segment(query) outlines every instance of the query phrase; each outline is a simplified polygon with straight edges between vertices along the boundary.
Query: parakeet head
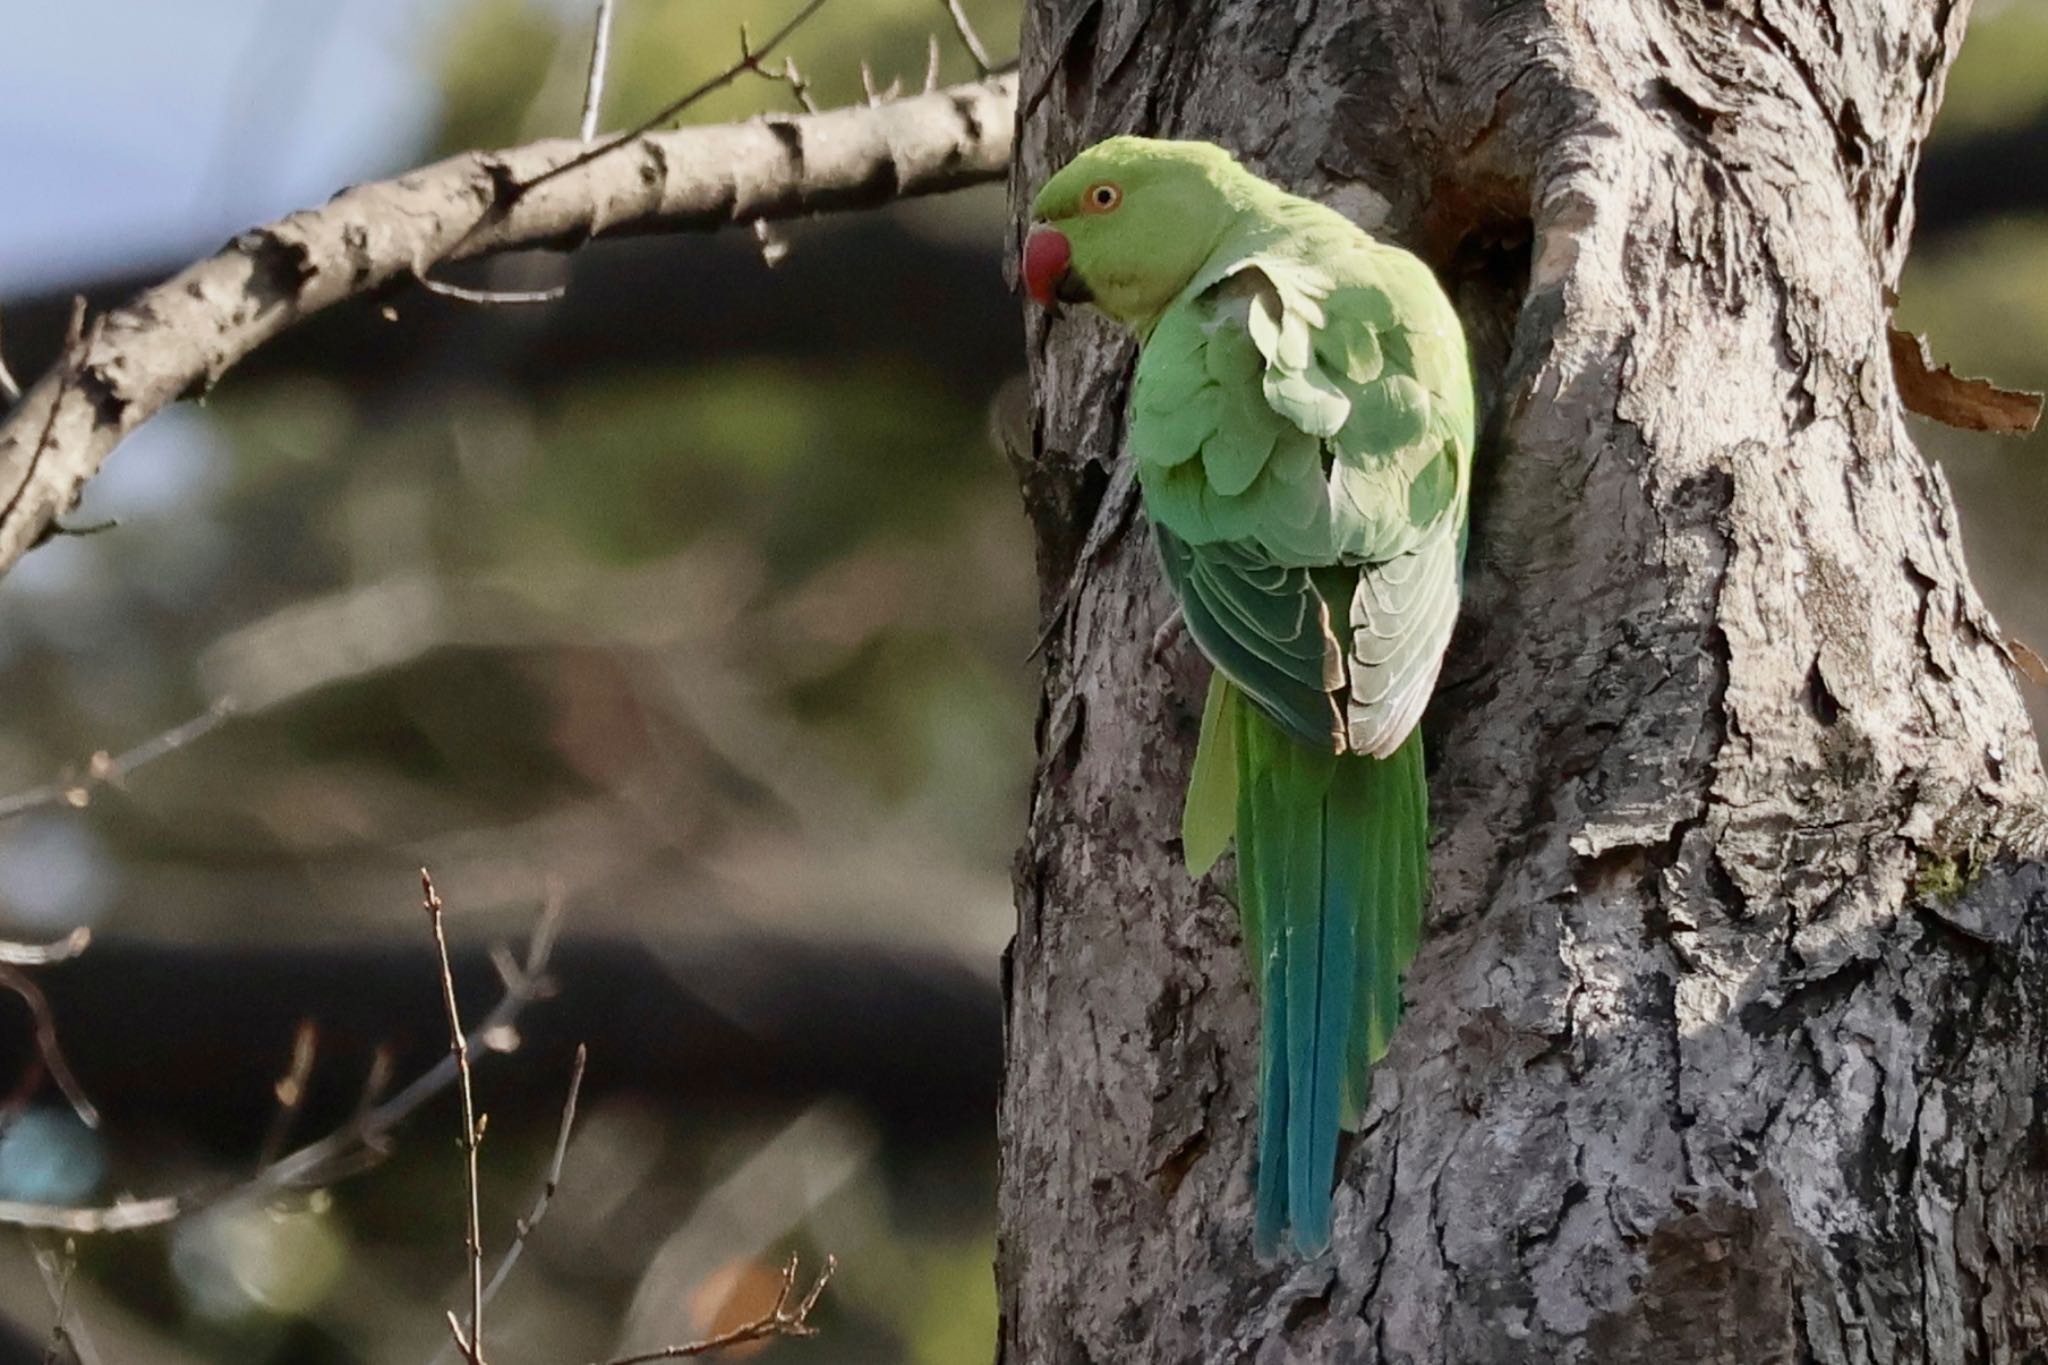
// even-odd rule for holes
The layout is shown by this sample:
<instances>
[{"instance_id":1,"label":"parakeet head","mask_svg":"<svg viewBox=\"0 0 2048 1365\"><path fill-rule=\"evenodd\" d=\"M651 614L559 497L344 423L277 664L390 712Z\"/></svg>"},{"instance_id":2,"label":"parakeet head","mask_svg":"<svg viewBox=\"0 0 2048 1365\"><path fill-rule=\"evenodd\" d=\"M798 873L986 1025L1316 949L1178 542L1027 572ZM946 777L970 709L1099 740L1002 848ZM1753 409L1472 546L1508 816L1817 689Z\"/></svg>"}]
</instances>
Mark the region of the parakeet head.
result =
<instances>
[{"instance_id":1,"label":"parakeet head","mask_svg":"<svg viewBox=\"0 0 2048 1365\"><path fill-rule=\"evenodd\" d=\"M1240 210L1247 175L1227 152L1211 143L1117 136L1084 150L1046 182L1033 204L1034 224L1026 240L1022 269L1028 293L1040 304L1056 310L1060 303L1089 302L1117 321L1144 331L1209 258Z\"/></svg>"}]
</instances>

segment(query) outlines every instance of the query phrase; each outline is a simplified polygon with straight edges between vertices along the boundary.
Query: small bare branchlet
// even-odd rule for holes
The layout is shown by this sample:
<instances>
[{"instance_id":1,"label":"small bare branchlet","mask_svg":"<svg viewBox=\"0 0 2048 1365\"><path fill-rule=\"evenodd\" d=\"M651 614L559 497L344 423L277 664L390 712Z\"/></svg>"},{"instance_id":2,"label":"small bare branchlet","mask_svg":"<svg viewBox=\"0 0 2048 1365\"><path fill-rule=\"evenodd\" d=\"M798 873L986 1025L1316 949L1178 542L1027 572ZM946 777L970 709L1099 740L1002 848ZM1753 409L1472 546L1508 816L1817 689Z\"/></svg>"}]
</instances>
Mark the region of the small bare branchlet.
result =
<instances>
[{"instance_id":1,"label":"small bare branchlet","mask_svg":"<svg viewBox=\"0 0 2048 1365\"><path fill-rule=\"evenodd\" d=\"M458 1061L452 1053L385 1099L393 1067L388 1049L380 1048L373 1058L358 1111L348 1124L283 1156L247 1181L187 1194L140 1199L124 1198L102 1207L79 1207L0 1200L0 1224L81 1234L114 1233L162 1225L198 1211L236 1200L264 1201L285 1192L325 1185L375 1166L390 1150L393 1131L424 1105L458 1082ZM480 1039L515 1037L514 1024L527 1005L553 992L547 969L560 926L563 902L552 896L544 904L521 959L508 958L510 969L503 996L473 1030Z\"/></svg>"},{"instance_id":2,"label":"small bare branchlet","mask_svg":"<svg viewBox=\"0 0 2048 1365\"><path fill-rule=\"evenodd\" d=\"M544 1219L559 1185L570 1138L574 1127L587 1060L587 1049L579 1043L560 1118L555 1144L541 1187L527 1213L516 1222L514 1236L482 1290L482 1305L487 1310L519 1261L531 1235ZM428 1365L439 1365L461 1339L456 1335L436 1353Z\"/></svg>"},{"instance_id":3,"label":"small bare branchlet","mask_svg":"<svg viewBox=\"0 0 2048 1365\"><path fill-rule=\"evenodd\" d=\"M57 780L0 799L0 823L39 808L61 806L83 810L100 786L119 786L124 777L209 733L233 714L233 702L222 700L201 714L118 755L98 750L87 760L83 774L62 774ZM47 957L26 959L10 956L0 949L0 962L28 963L59 959Z\"/></svg>"},{"instance_id":4,"label":"small bare branchlet","mask_svg":"<svg viewBox=\"0 0 2048 1365\"><path fill-rule=\"evenodd\" d=\"M99 1365L101 1358L83 1324L71 1310L70 1291L77 1268L76 1249L72 1239L66 1238L60 1251L39 1245L34 1249L33 1258L40 1278L53 1306L53 1320L42 1359L44 1365L54 1365L67 1360L77 1361L77 1365Z\"/></svg>"},{"instance_id":5,"label":"small bare branchlet","mask_svg":"<svg viewBox=\"0 0 2048 1365\"><path fill-rule=\"evenodd\" d=\"M415 269L413 275L417 283L434 295L480 306L530 306L556 302L566 295L566 285L557 285L535 290L504 290L473 288L434 279L424 269Z\"/></svg>"},{"instance_id":6,"label":"small bare branchlet","mask_svg":"<svg viewBox=\"0 0 2048 1365\"><path fill-rule=\"evenodd\" d=\"M79 956L91 943L91 930L82 925L54 943L0 942L0 990L15 995L30 1013L38 1062L0 1102L0 1112L11 1113L26 1105L44 1075L52 1080L80 1120L89 1127L98 1127L98 1112L81 1087L61 1048L55 1021L44 994L22 968L48 965ZM83 774L64 774L56 780L0 800L0 823L42 808L84 809L100 787L119 784L125 776L215 729L231 712L231 705L224 703L117 756L98 750L87 760ZM73 314L73 332L82 330L82 299Z\"/></svg>"},{"instance_id":7,"label":"small bare branchlet","mask_svg":"<svg viewBox=\"0 0 2048 1365\"><path fill-rule=\"evenodd\" d=\"M809 83L801 73L793 58L785 56L779 79L789 87L796 102L807 113L815 114L819 112L819 107L811 95Z\"/></svg>"},{"instance_id":8,"label":"small bare branchlet","mask_svg":"<svg viewBox=\"0 0 2048 1365\"><path fill-rule=\"evenodd\" d=\"M771 1309L758 1318L717 1335L700 1340L612 1358L601 1365L647 1365L651 1362L698 1357L734 1347L780 1337L808 1337L817 1331L808 1319L835 1271L836 1259L827 1255L822 1271L800 1299L796 1294L799 1260L794 1254L784 1268L778 1298Z\"/></svg>"},{"instance_id":9,"label":"small bare branchlet","mask_svg":"<svg viewBox=\"0 0 2048 1365\"><path fill-rule=\"evenodd\" d=\"M976 67L979 75L988 76L994 69L987 50L968 17L960 0L944 0L959 39Z\"/></svg>"},{"instance_id":10,"label":"small bare branchlet","mask_svg":"<svg viewBox=\"0 0 2048 1365\"><path fill-rule=\"evenodd\" d=\"M488 1365L484 1349L484 1313L518 1261L531 1234L545 1216L558 1186L574 1124L587 1061L587 1049L578 1047L550 1161L542 1186L527 1214L516 1222L514 1237L486 1284L481 1233L479 1152L488 1117L476 1113L469 1064L469 1037L462 1025L447 942L444 905L426 868L420 869L423 904L428 915L439 967L443 1001L461 1103L462 1143L465 1161L466 1251L470 1287L467 1323L452 1309L446 1315L450 1346L467 1365ZM837 1266L829 1255L814 1283L799 1297L797 1290L799 1260L794 1255L785 1267L775 1304L760 1317L715 1336L612 1358L603 1365L647 1365L651 1362L697 1357L773 1337L801 1337L815 1334L809 1318ZM495 959L509 990L521 979L521 967L507 956ZM448 1345L434 1359L444 1359Z\"/></svg>"},{"instance_id":11,"label":"small bare branchlet","mask_svg":"<svg viewBox=\"0 0 2048 1365\"><path fill-rule=\"evenodd\" d=\"M887 87L878 87L872 70L867 61L863 60L859 67L866 103L873 109L900 98L902 94L901 79L892 79Z\"/></svg>"},{"instance_id":12,"label":"small bare branchlet","mask_svg":"<svg viewBox=\"0 0 2048 1365\"><path fill-rule=\"evenodd\" d=\"M455 1062L463 1128L462 1139L466 1170L467 1224L465 1243L469 1266L471 1291L467 1333L452 1311L448 1315L449 1326L458 1350L470 1365L485 1365L483 1342L483 1251L480 1222L479 1151L485 1125L475 1112L468 1039L462 1027L445 930L444 908L427 868L420 871L424 910L428 915L440 969L444 1006L450 1033L450 1053Z\"/></svg>"},{"instance_id":13,"label":"small bare branchlet","mask_svg":"<svg viewBox=\"0 0 2048 1365\"><path fill-rule=\"evenodd\" d=\"M587 144L595 138L598 126L609 57L610 34L615 0L598 0L593 33L592 47L586 81L586 89L579 126L579 140Z\"/></svg>"},{"instance_id":14,"label":"small bare branchlet","mask_svg":"<svg viewBox=\"0 0 2048 1365\"><path fill-rule=\"evenodd\" d=\"M749 73L781 80L781 74L768 71L761 63L821 8L827 0L810 0L756 49L749 44L744 28L741 32L741 56L737 61L689 90L640 123L531 178L507 185L470 233L510 209L521 197L544 184L578 169L665 126L705 98ZM459 240L451 252L465 244Z\"/></svg>"},{"instance_id":15,"label":"small bare branchlet","mask_svg":"<svg viewBox=\"0 0 2048 1365\"><path fill-rule=\"evenodd\" d=\"M89 335L86 325L87 303L82 294L74 297L65 340L58 363L52 368L57 375L60 390L77 386L99 329L96 324ZM31 451L23 481L0 510L0 522L12 513L16 504L30 485L56 433L57 406L53 405ZM56 534L57 521L53 517L33 543L39 545Z\"/></svg>"}]
</instances>

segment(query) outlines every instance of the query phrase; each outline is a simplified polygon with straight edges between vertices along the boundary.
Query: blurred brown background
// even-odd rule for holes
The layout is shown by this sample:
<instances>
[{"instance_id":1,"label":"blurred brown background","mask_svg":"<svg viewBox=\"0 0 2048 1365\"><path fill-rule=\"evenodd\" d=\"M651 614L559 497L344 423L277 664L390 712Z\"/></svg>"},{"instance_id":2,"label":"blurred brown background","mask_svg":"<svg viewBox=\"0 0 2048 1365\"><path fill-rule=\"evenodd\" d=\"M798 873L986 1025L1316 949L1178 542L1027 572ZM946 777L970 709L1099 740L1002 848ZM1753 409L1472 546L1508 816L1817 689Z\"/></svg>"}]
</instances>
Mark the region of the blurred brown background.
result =
<instances>
[{"instance_id":1,"label":"blurred brown background","mask_svg":"<svg viewBox=\"0 0 2048 1365\"><path fill-rule=\"evenodd\" d=\"M1012 482L986 431L991 397L1022 366L1017 306L1000 279L1004 204L997 188L860 218L795 226L775 270L748 237L638 243L480 267L463 280L517 288L567 278L568 298L544 309L480 310L406 291L318 320L128 442L70 521L119 526L38 549L0 587L0 793L27 788L233 699L233 718L78 810L50 806L0 825L0 934L48 939L86 923L99 937L83 960L43 972L67 1047L108 1122L89 1134L47 1093L0 1137L0 1198L92 1203L247 1173L260 1158L299 1020L314 1020L321 1044L298 1140L344 1121L380 1044L409 1078L446 1046L415 869L431 866L449 903L460 987L472 1016L496 998L485 946L520 939L545 898L562 901L561 995L528 1011L517 1055L480 1061L486 1240L501 1247L544 1170L573 1047L590 1044L590 1076L560 1195L492 1313L495 1362L580 1361L702 1333L764 1303L785 1252L840 1257L813 1339L764 1352L819 1362L982 1361L992 1350L993 1099L999 1046L997 974L1031 755L1035 583ZM90 1L22 17L0 57L0 307L8 359L25 379L55 353L73 291L108 305L243 226L440 153L570 130L580 103L590 7L581 0L353 0L307 11L278 0ZM462 1293L461 1188L453 1104L442 1102L403 1130L390 1160L331 1191L82 1244L70 1306L102 1360L424 1363ZM1900 314L1961 371L2048 387L2048 2L1981 3L1923 176L1922 229ZM2042 443L1921 430L1958 491L1979 584L2009 631L2048 648ZM758 38L794 6L621 0L607 123L626 123L732 59L743 19ZM860 97L859 63L916 87L936 32L947 80L972 74L939 0L834 0L789 47L826 105ZM0 1236L0 1303L22 1360L39 1360L53 1309L32 1257L57 1241ZM747 79L692 114L711 121L789 104L787 89ZM968 0L998 60L1015 51L1014 0ZM11 1076L27 1063L18 1009L8 1018Z\"/></svg>"}]
</instances>

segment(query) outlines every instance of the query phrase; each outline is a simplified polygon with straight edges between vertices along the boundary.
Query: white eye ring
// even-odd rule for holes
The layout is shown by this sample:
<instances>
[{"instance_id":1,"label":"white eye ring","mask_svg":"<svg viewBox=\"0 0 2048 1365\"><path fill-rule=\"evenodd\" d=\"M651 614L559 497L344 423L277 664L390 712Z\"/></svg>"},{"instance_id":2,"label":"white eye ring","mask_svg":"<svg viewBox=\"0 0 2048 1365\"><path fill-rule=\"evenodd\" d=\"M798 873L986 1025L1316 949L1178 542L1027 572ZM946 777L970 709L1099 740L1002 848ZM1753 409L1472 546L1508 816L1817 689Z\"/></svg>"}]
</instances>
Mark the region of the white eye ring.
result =
<instances>
[{"instance_id":1,"label":"white eye ring","mask_svg":"<svg viewBox=\"0 0 2048 1365\"><path fill-rule=\"evenodd\" d=\"M1084 195L1083 205L1084 211L1095 213L1106 213L1114 210L1121 204L1122 192L1115 184L1108 182L1099 182L1088 187Z\"/></svg>"}]
</instances>

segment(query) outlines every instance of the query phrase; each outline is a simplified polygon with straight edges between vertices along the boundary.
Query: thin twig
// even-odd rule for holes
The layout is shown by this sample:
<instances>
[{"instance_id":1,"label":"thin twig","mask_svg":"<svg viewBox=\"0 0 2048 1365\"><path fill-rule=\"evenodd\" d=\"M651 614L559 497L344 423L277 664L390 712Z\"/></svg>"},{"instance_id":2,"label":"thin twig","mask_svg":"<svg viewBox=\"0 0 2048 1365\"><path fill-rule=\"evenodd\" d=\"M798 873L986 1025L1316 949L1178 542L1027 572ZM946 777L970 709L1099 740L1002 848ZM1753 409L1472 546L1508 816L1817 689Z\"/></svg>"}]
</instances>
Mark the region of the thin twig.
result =
<instances>
[{"instance_id":1,"label":"thin twig","mask_svg":"<svg viewBox=\"0 0 2048 1365\"><path fill-rule=\"evenodd\" d=\"M0 399L4 399L6 403L11 404L19 401L22 393L21 387L5 363L4 349L0 349Z\"/></svg>"},{"instance_id":2,"label":"thin twig","mask_svg":"<svg viewBox=\"0 0 2048 1365\"><path fill-rule=\"evenodd\" d=\"M456 1057L449 1054L382 1103L369 1104L347 1125L289 1154L250 1180L201 1193L121 1200L101 1207L78 1207L0 1200L0 1225L48 1229L84 1235L129 1231L166 1224L196 1211L237 1199L264 1200L284 1191L321 1185L374 1164L386 1148L390 1132L458 1080ZM480 1036L504 1035L527 1005L552 991L546 969L559 933L564 901L552 896L544 904L531 935L518 977L475 1029ZM380 1092L390 1071L388 1054L380 1050L365 1097Z\"/></svg>"},{"instance_id":3,"label":"thin twig","mask_svg":"<svg viewBox=\"0 0 2048 1365\"><path fill-rule=\"evenodd\" d=\"M705 98L749 73L790 85L801 103L812 112L805 85L791 62L778 74L761 65L766 57L817 12L827 0L811 0L758 48L751 47L745 25L740 25L740 57L728 67L693 88L639 124L525 180L502 185L481 214L444 254L455 256L471 238L533 190L657 130ZM470 289L433 280L430 276L431 265L414 264L413 277L432 293L471 303L490 305L521 305L553 302L563 296L564 286L538 291L495 291ZM598 36L592 50L592 91L601 83L600 61L607 43L602 14ZM594 119L588 94L583 127L589 128ZM589 144L592 132L585 131L581 140Z\"/></svg>"},{"instance_id":4,"label":"thin twig","mask_svg":"<svg viewBox=\"0 0 2048 1365\"><path fill-rule=\"evenodd\" d=\"M436 296L482 306L529 306L553 303L565 297L568 285L560 284L537 290L504 290L468 287L432 278L430 268L416 264L412 272L417 283ZM578 127L579 141L588 144L595 138L607 72L614 0L599 0L595 18L591 54L587 73L585 96Z\"/></svg>"},{"instance_id":5,"label":"thin twig","mask_svg":"<svg viewBox=\"0 0 2048 1365\"><path fill-rule=\"evenodd\" d=\"M11 964L0 963L0 989L12 993L23 1002L32 1016L34 1037L39 1056L50 1077L83 1124L90 1128L98 1128L99 1112L85 1094L64 1056L59 1044L54 1017L41 990L27 974Z\"/></svg>"},{"instance_id":6,"label":"thin twig","mask_svg":"<svg viewBox=\"0 0 2048 1365\"><path fill-rule=\"evenodd\" d=\"M807 1337L817 1332L807 1320L836 1269L836 1259L827 1255L822 1272L800 1300L793 1300L800 1261L793 1255L784 1270L776 1303L769 1312L746 1324L702 1340L611 1358L602 1365L647 1365L651 1362L695 1357L736 1346L777 1337Z\"/></svg>"},{"instance_id":7,"label":"thin twig","mask_svg":"<svg viewBox=\"0 0 2048 1365\"><path fill-rule=\"evenodd\" d=\"M579 124L579 139L585 143L591 142L596 134L607 71L614 0L598 0L582 115Z\"/></svg>"},{"instance_id":8,"label":"thin twig","mask_svg":"<svg viewBox=\"0 0 2048 1365\"><path fill-rule=\"evenodd\" d=\"M491 215L539 186L579 168L659 128L704 99L747 73L762 73L761 62L818 11L827 0L811 0L757 48L749 48L743 28L741 57L722 71L700 83L640 123L527 180L509 186L502 200L479 220L478 227L490 219Z\"/></svg>"},{"instance_id":9,"label":"thin twig","mask_svg":"<svg viewBox=\"0 0 2048 1365\"><path fill-rule=\"evenodd\" d=\"M811 95L809 83L802 75L793 58L785 56L782 70L779 79L789 87L796 102L808 113L815 114L819 112L819 107Z\"/></svg>"},{"instance_id":10,"label":"thin twig","mask_svg":"<svg viewBox=\"0 0 2048 1365\"><path fill-rule=\"evenodd\" d=\"M987 76L993 69L987 50L971 23L960 0L944 0L953 22L956 31L980 75Z\"/></svg>"},{"instance_id":11,"label":"thin twig","mask_svg":"<svg viewBox=\"0 0 2048 1365\"><path fill-rule=\"evenodd\" d=\"M501 290L472 288L434 279L424 270L414 270L414 280L429 292L438 296L472 304L487 306L530 306L551 303L559 300L566 295L566 284L535 290Z\"/></svg>"},{"instance_id":12,"label":"thin twig","mask_svg":"<svg viewBox=\"0 0 2048 1365\"><path fill-rule=\"evenodd\" d=\"M388 1089L395 1066L393 1053L390 1044L378 1044L373 1052L370 1066L365 1076L351 1127L367 1131L368 1120Z\"/></svg>"},{"instance_id":13,"label":"thin twig","mask_svg":"<svg viewBox=\"0 0 2048 1365\"><path fill-rule=\"evenodd\" d=\"M125 776L212 731L233 713L233 703L224 700L213 705L208 711L116 756L99 750L88 760L86 774L81 778L65 777L0 800L0 822L42 807L61 805L79 809L89 805L93 791L100 786L119 783ZM0 956L0 961L21 961L13 957Z\"/></svg>"},{"instance_id":14,"label":"thin twig","mask_svg":"<svg viewBox=\"0 0 2048 1365\"><path fill-rule=\"evenodd\" d=\"M304 1103L317 1054L318 1028L312 1019L301 1019L295 1032L291 1056L285 1073L274 1086L277 1107L259 1153L257 1171L272 1165L283 1149Z\"/></svg>"},{"instance_id":15,"label":"thin twig","mask_svg":"<svg viewBox=\"0 0 2048 1365\"><path fill-rule=\"evenodd\" d=\"M462 1140L466 1166L467 1216L466 1246L471 1280L470 1314L467 1337L450 1313L450 1324L456 1344L471 1365L484 1365L483 1332L483 1252L480 1223L479 1150L483 1129L475 1112L468 1041L462 1027L445 931L444 909L429 872L423 867L420 872L424 908L429 918L440 969L443 998L450 1034L450 1052L456 1062L463 1129Z\"/></svg>"},{"instance_id":16,"label":"thin twig","mask_svg":"<svg viewBox=\"0 0 2048 1365\"><path fill-rule=\"evenodd\" d=\"M559 1184L576 1115L587 1059L587 1049L579 1043L562 1111L556 1140L542 1186L527 1213L515 1224L515 1235L483 1289L483 1304L488 1309L520 1259L530 1236L543 1220ZM435 1365L444 1359L453 1345L453 1341L443 1344L428 1365Z\"/></svg>"},{"instance_id":17,"label":"thin twig","mask_svg":"<svg viewBox=\"0 0 2048 1365\"><path fill-rule=\"evenodd\" d=\"M35 1248L33 1258L42 1281L54 1307L54 1318L43 1358L43 1365L54 1365L60 1358L60 1349L67 1346L78 1365L99 1365L100 1358L82 1321L72 1323L69 1292L78 1265L75 1248L67 1238L60 1266L57 1254L44 1246Z\"/></svg>"}]
</instances>

